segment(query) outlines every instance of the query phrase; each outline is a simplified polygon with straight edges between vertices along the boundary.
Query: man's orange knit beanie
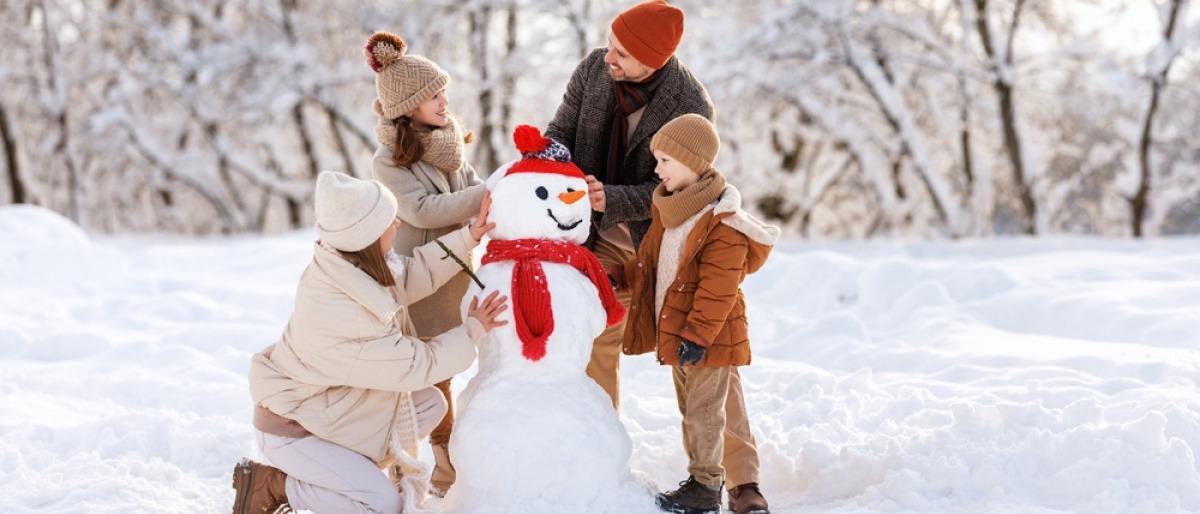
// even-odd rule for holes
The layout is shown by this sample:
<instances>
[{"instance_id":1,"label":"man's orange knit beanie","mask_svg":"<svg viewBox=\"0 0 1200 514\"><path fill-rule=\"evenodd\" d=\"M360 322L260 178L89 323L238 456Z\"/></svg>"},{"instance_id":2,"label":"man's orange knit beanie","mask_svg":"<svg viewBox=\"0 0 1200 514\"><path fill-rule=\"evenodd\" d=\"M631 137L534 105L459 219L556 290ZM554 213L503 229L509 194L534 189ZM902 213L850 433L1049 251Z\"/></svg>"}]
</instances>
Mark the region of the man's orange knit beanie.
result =
<instances>
[{"instance_id":1,"label":"man's orange knit beanie","mask_svg":"<svg viewBox=\"0 0 1200 514\"><path fill-rule=\"evenodd\" d=\"M647 0L619 14L611 24L612 33L631 55L643 64L654 69L662 68L674 53L681 40L684 29L684 15L681 10L668 4L663 0Z\"/></svg>"}]
</instances>

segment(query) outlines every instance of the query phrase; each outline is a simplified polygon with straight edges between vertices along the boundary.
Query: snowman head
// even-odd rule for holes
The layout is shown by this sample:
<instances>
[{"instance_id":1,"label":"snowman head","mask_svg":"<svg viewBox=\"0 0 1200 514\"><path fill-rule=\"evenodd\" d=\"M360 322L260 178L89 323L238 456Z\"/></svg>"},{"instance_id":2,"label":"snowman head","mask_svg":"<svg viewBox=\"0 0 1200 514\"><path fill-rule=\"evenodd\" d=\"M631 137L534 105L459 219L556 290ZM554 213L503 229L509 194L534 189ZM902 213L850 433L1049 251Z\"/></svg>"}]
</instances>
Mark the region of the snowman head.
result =
<instances>
[{"instance_id":1,"label":"snowman head","mask_svg":"<svg viewBox=\"0 0 1200 514\"><path fill-rule=\"evenodd\" d=\"M587 194L587 183L581 170L571 162L570 152L561 144L540 134L537 128L523 124L514 130L514 142L523 157L499 168L488 178L487 187L491 191L492 203L489 219L497 225L489 234L492 239L507 240L530 238L584 243L588 237L591 221L591 209Z\"/></svg>"}]
</instances>

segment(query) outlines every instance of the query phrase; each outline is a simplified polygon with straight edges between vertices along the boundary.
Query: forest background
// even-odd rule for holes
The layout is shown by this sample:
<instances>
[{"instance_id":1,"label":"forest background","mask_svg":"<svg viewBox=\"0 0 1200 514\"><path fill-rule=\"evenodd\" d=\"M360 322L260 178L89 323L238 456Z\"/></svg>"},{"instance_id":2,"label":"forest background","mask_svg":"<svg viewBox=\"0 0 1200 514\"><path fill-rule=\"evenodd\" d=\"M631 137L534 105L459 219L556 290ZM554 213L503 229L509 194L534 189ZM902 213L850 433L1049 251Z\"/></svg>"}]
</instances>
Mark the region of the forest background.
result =
<instances>
[{"instance_id":1,"label":"forest background","mask_svg":"<svg viewBox=\"0 0 1200 514\"><path fill-rule=\"evenodd\" d=\"M1183 0L676 0L688 17L678 56L706 86L716 106L723 147L717 164L741 190L750 210L782 226L789 237L824 239L901 238L957 239L1015 235L1078 234L1124 237L1200 234L1200 67L1200 19ZM430 57L449 72L451 108L477 136L467 155L482 177L515 156L510 133L517 124L546 125L554 114L572 69L589 50L605 44L610 20L633 1L577 0L364 1L238 0L5 0L0 6L0 203L29 203L55 210L91 233L164 232L192 235L274 233L311 226L312 181L320 170L336 169L367 178L373 149L373 74L365 63L361 46L377 29L396 33L408 42L410 52Z\"/></svg>"}]
</instances>

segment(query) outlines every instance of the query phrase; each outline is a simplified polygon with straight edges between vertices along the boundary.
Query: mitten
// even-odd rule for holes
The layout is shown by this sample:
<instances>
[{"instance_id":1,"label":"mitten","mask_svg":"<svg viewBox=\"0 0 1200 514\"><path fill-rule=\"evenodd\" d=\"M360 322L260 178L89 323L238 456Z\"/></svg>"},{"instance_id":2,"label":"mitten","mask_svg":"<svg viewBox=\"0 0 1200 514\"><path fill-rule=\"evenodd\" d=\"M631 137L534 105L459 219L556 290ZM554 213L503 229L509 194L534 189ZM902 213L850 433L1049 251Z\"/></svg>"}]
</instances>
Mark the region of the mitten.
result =
<instances>
[{"instance_id":1,"label":"mitten","mask_svg":"<svg viewBox=\"0 0 1200 514\"><path fill-rule=\"evenodd\" d=\"M680 360L679 366L684 366L690 364L694 366L698 365L705 356L706 348L700 346L687 339L682 339L677 353Z\"/></svg>"}]
</instances>

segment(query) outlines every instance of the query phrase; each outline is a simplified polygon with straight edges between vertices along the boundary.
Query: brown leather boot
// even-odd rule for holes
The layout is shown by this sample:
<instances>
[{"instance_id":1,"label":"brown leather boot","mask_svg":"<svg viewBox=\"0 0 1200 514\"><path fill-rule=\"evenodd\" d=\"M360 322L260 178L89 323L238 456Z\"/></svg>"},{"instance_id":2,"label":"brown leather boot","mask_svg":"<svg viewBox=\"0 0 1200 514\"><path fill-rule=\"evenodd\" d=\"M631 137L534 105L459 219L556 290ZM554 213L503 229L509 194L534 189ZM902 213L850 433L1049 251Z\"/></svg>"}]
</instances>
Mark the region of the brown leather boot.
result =
<instances>
[{"instance_id":1,"label":"brown leather boot","mask_svg":"<svg viewBox=\"0 0 1200 514\"><path fill-rule=\"evenodd\" d=\"M729 509L736 514L769 514L769 508L767 502L759 490L757 483L751 482L728 489Z\"/></svg>"},{"instance_id":2,"label":"brown leather boot","mask_svg":"<svg viewBox=\"0 0 1200 514\"><path fill-rule=\"evenodd\" d=\"M288 504L285 486L287 475L279 469L244 458L233 469L232 486L236 493L232 514L271 514L283 512L294 512Z\"/></svg>"}]
</instances>

